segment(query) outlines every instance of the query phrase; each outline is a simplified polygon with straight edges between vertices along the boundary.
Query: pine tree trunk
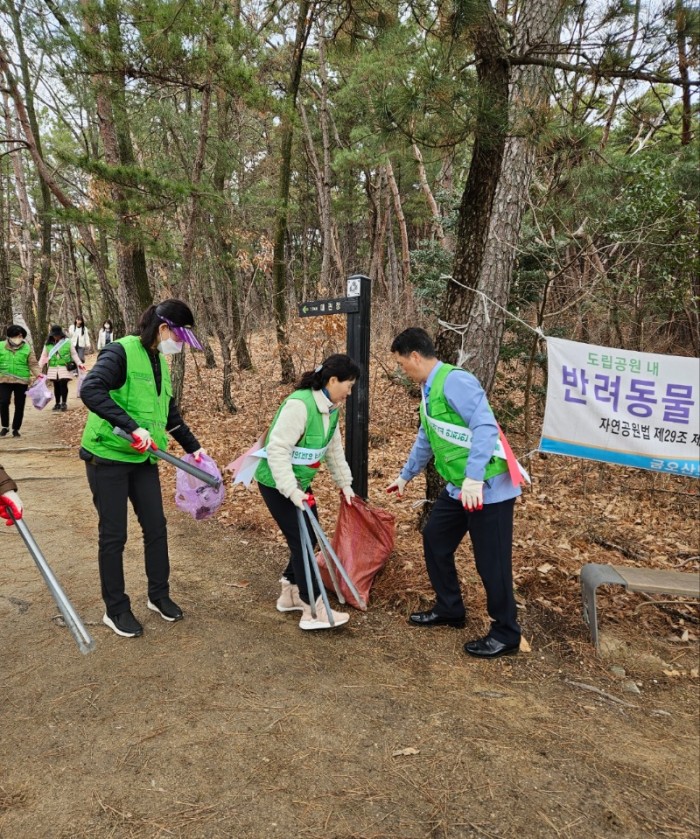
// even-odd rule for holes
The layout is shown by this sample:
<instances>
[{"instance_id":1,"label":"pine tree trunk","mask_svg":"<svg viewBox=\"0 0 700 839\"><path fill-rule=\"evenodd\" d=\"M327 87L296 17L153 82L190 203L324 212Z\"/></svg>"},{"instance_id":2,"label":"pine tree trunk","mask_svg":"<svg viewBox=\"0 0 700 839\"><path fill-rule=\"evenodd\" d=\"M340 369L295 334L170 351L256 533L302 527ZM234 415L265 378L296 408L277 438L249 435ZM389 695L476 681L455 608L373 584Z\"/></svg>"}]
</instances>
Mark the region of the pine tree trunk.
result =
<instances>
[{"instance_id":1,"label":"pine tree trunk","mask_svg":"<svg viewBox=\"0 0 700 839\"><path fill-rule=\"evenodd\" d=\"M507 134L509 69L508 60L498 23L488 1L480 0L480 20L472 32L479 87L478 109L471 163L459 210L455 258L453 269L453 281L449 281L441 319L451 325L466 325L471 320L475 295L472 290L478 287L491 219L493 202L500 175ZM441 358L452 363L461 363L464 345L457 333L449 329L444 329L437 335L436 348ZM478 325L476 331L483 332L483 325Z\"/></svg>"},{"instance_id":2,"label":"pine tree trunk","mask_svg":"<svg viewBox=\"0 0 700 839\"><path fill-rule=\"evenodd\" d=\"M287 228L293 142L293 121L300 81L304 53L315 5L311 0L301 0L298 11L295 42L285 103L286 107L282 117L282 123L277 208L273 246L273 302L278 349L280 360L282 382L292 384L295 378L294 367L289 345L288 331L286 249Z\"/></svg>"},{"instance_id":3,"label":"pine tree trunk","mask_svg":"<svg viewBox=\"0 0 700 839\"><path fill-rule=\"evenodd\" d=\"M507 306L521 223L526 207L536 151L536 141L539 131L547 124L548 104L548 69L532 65L515 66L511 69L508 137L498 135L499 120L492 121L496 133L489 135L490 144L485 150L482 161L478 160L476 146L462 205L454 277L469 288L478 290L502 307ZM493 384L505 322L503 313L491 306L485 307L478 295L451 282L443 320L467 327L461 339L449 331L441 333L442 358L460 363L464 361L488 392ZM523 4L515 26L515 49L519 55L535 52L559 40L561 4L558 0L540 0L540 2ZM480 42L487 48L492 60L483 67L488 71L484 89L498 93L497 103L502 107L504 73L499 63L500 43L495 36L487 37L488 26ZM474 187L479 207L466 206L474 163L487 181ZM502 140L502 148L495 180L490 165L494 163Z\"/></svg>"}]
</instances>

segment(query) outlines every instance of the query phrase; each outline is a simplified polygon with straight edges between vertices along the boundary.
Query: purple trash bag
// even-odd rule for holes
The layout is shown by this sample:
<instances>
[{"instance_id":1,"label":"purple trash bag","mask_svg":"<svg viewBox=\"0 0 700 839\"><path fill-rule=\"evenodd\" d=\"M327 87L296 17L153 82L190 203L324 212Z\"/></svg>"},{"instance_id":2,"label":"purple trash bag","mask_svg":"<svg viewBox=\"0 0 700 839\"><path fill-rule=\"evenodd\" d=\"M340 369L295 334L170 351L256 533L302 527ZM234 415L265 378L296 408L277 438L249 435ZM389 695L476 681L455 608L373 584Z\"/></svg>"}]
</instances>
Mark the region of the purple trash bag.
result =
<instances>
[{"instance_id":1,"label":"purple trash bag","mask_svg":"<svg viewBox=\"0 0 700 839\"><path fill-rule=\"evenodd\" d=\"M41 410L52 401L53 397L46 383L46 379L42 375L32 386L27 389L26 394L31 400L33 405L36 409Z\"/></svg>"},{"instance_id":2,"label":"purple trash bag","mask_svg":"<svg viewBox=\"0 0 700 839\"><path fill-rule=\"evenodd\" d=\"M217 478L221 483L218 489L211 487L195 477L180 469L177 470L175 500L176 506L181 510L190 514L197 520L205 519L211 516L219 507L223 501L225 493L225 489L221 474L215 461L206 454L202 454L198 463L193 454L186 454L182 460Z\"/></svg>"}]
</instances>

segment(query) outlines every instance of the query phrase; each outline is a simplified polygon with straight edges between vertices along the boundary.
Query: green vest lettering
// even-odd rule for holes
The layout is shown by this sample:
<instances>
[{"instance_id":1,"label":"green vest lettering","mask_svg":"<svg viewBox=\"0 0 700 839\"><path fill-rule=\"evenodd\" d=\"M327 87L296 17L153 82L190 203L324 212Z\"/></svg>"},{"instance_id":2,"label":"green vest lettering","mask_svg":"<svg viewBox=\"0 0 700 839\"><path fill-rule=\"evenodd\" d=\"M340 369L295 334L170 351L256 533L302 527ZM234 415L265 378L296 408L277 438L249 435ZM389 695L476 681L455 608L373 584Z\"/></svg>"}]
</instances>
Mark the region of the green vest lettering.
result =
<instances>
[{"instance_id":1,"label":"green vest lettering","mask_svg":"<svg viewBox=\"0 0 700 839\"><path fill-rule=\"evenodd\" d=\"M159 361L161 368L161 391L158 395L150 356L137 336L127 336L116 341L123 346L126 353L126 381L120 388L110 391L110 397L141 427L148 430L159 449L166 449L168 442L166 427L172 393L172 388L169 369L164 356L159 353ZM98 457L125 462L142 462L149 458L152 463L158 460L153 456L138 452L125 440L113 434L111 424L90 411L81 442L82 447Z\"/></svg>"},{"instance_id":2,"label":"green vest lettering","mask_svg":"<svg viewBox=\"0 0 700 839\"><path fill-rule=\"evenodd\" d=\"M465 476L469 453L469 449L459 445L452 440L461 439L459 432L448 429L444 437L431 427L425 415L425 406L422 400L420 410L420 418L421 424L431 446L435 460L435 468L444 479L457 486L461 486ZM431 385L429 396L429 416L438 421L461 427L467 429L466 424L459 414L451 408L444 394L444 384L448 374L453 370L461 370L462 368L443 363L436 373ZM508 470L507 462L499 457L493 455L485 467L484 481Z\"/></svg>"},{"instance_id":3,"label":"green vest lettering","mask_svg":"<svg viewBox=\"0 0 700 839\"><path fill-rule=\"evenodd\" d=\"M271 425L265 441L266 445L282 409L288 400L294 399L303 401L307 409L307 424L302 438L295 445L300 448L317 449L324 449L329 443L335 431L338 421L338 412L334 411L330 416L328 431L324 433L323 416L316 404L312 389L305 389L296 391L284 400L277 412ZM321 461L314 465L292 464L293 471L302 489L306 490L311 483ZM258 482L270 487L276 487L267 459L262 459L257 468L255 477Z\"/></svg>"}]
</instances>

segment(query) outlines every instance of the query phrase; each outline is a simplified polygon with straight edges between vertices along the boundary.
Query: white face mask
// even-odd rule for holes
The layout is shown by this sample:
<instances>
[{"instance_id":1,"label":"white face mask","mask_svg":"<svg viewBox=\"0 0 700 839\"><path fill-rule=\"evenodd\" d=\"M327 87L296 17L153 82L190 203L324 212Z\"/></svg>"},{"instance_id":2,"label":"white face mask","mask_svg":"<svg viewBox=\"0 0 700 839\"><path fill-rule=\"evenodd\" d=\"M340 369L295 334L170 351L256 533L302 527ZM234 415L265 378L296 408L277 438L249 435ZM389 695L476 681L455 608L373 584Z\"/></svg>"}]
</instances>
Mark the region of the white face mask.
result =
<instances>
[{"instance_id":1,"label":"white face mask","mask_svg":"<svg viewBox=\"0 0 700 839\"><path fill-rule=\"evenodd\" d=\"M23 339L20 337L16 338L9 338L7 339L10 345L17 347L19 346L23 343Z\"/></svg>"},{"instance_id":2,"label":"white face mask","mask_svg":"<svg viewBox=\"0 0 700 839\"><path fill-rule=\"evenodd\" d=\"M168 338L159 342L157 347L160 352L166 355L182 352L183 342L178 342L170 338Z\"/></svg>"}]
</instances>

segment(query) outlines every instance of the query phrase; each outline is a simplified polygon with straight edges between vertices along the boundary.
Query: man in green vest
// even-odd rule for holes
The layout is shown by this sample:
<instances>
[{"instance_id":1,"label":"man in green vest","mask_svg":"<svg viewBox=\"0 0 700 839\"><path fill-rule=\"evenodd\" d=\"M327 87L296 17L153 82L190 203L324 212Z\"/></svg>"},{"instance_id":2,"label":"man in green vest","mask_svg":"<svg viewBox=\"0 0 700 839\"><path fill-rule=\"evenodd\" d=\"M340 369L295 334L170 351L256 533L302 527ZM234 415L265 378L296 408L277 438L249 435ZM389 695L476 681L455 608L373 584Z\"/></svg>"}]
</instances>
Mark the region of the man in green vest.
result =
<instances>
[{"instance_id":1,"label":"man in green vest","mask_svg":"<svg viewBox=\"0 0 700 839\"><path fill-rule=\"evenodd\" d=\"M515 498L521 494L518 468L506 443L499 443L499 428L482 387L472 373L437 360L432 339L422 328L408 328L393 340L391 351L405 374L421 386L420 429L408 459L399 476L386 490L403 496L406 484L424 469L434 456L436 470L448 483L436 501L423 533L425 563L436 597L434 608L412 614L409 619L411 625L421 627L448 626L464 628L466 613L455 565L455 551L468 531L472 543L476 566L486 591L491 626L487 636L465 643L464 652L475 657L492 658L518 652L520 640L512 578L512 535Z\"/></svg>"}]
</instances>

